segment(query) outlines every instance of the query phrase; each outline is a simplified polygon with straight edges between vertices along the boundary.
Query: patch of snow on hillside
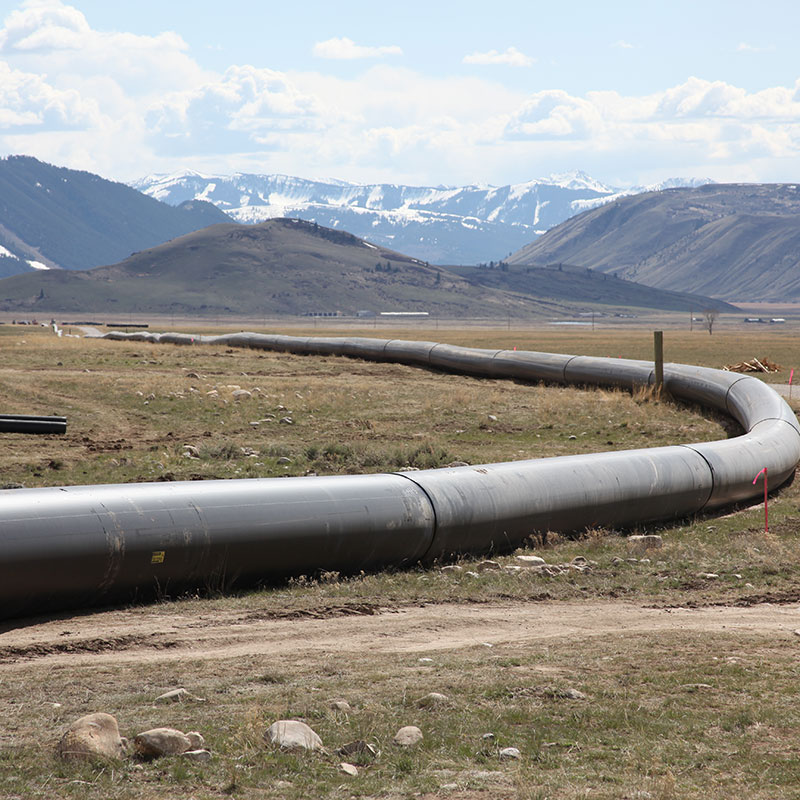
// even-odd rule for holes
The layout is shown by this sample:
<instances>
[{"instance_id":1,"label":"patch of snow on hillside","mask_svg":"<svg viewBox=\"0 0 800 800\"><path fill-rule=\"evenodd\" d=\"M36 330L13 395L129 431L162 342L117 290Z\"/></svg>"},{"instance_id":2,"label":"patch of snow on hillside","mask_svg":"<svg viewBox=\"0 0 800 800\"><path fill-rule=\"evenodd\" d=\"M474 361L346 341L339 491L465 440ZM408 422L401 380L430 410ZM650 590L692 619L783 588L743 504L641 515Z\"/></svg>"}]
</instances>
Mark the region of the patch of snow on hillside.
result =
<instances>
[{"instance_id":1,"label":"patch of snow on hillside","mask_svg":"<svg viewBox=\"0 0 800 800\"><path fill-rule=\"evenodd\" d=\"M1 245L0 246L0 257L18 258L13 254L13 253L6 248Z\"/></svg>"},{"instance_id":2,"label":"patch of snow on hillside","mask_svg":"<svg viewBox=\"0 0 800 800\"><path fill-rule=\"evenodd\" d=\"M537 201L534 214L534 219L532 224L535 225L539 224L541 210L548 205L550 201Z\"/></svg>"},{"instance_id":3,"label":"patch of snow on hillside","mask_svg":"<svg viewBox=\"0 0 800 800\"><path fill-rule=\"evenodd\" d=\"M239 222L247 224L253 224L260 223L273 218L290 216L290 212L285 207L272 204L266 205L252 205L242 208L234 208L227 212L234 219Z\"/></svg>"},{"instance_id":4,"label":"patch of snow on hillside","mask_svg":"<svg viewBox=\"0 0 800 800\"><path fill-rule=\"evenodd\" d=\"M384 192L380 186L375 186L371 191L366 201L366 206L369 208L380 208L384 197Z\"/></svg>"},{"instance_id":5,"label":"patch of snow on hillside","mask_svg":"<svg viewBox=\"0 0 800 800\"><path fill-rule=\"evenodd\" d=\"M531 181L514 185L509 186L508 201L515 201L520 199L532 191L535 191L542 182L543 181Z\"/></svg>"},{"instance_id":6,"label":"patch of snow on hillside","mask_svg":"<svg viewBox=\"0 0 800 800\"><path fill-rule=\"evenodd\" d=\"M211 202L209 198L209 194L215 192L217 185L214 181L208 183L204 189L199 193L195 197L196 200L202 200L206 201Z\"/></svg>"},{"instance_id":7,"label":"patch of snow on hillside","mask_svg":"<svg viewBox=\"0 0 800 800\"><path fill-rule=\"evenodd\" d=\"M611 194L616 190L590 177L580 170L569 172L552 174L548 177L538 182L571 190L589 190L604 194Z\"/></svg>"},{"instance_id":8,"label":"patch of snow on hillside","mask_svg":"<svg viewBox=\"0 0 800 800\"><path fill-rule=\"evenodd\" d=\"M26 260L27 264L34 269L39 270L49 270L50 267L43 263L38 261L32 260Z\"/></svg>"},{"instance_id":9,"label":"patch of snow on hillside","mask_svg":"<svg viewBox=\"0 0 800 800\"><path fill-rule=\"evenodd\" d=\"M592 209L617 200L629 196L675 188L695 188L715 182L710 179L682 178L671 178L658 183L641 186L634 186L629 189L619 190L600 198L582 199L571 201L570 206L576 213Z\"/></svg>"}]
</instances>

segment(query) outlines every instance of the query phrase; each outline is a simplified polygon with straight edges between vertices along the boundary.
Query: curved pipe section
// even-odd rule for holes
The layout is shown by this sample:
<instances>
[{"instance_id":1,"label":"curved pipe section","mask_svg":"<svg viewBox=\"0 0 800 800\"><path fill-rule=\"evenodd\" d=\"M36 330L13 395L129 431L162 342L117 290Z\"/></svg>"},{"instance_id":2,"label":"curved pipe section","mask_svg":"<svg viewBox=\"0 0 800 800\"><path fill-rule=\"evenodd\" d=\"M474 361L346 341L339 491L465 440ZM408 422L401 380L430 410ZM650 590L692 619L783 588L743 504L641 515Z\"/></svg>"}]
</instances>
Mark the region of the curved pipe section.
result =
<instances>
[{"instance_id":1,"label":"curved pipe section","mask_svg":"<svg viewBox=\"0 0 800 800\"><path fill-rule=\"evenodd\" d=\"M624 526L689 515L759 496L764 488L751 483L757 472L767 466L770 490L790 479L800 459L800 425L788 405L760 380L696 366L664 365L665 390L677 398L712 407L735 418L746 432L737 438L715 442L382 475L160 483L8 490L0 493L0 616L16 616L44 609L75 607L197 586L225 587L322 569L350 572L390 565L401 566L460 553L510 548L537 530L575 531L594 526ZM208 338L174 333L109 333L106 338L191 345L197 343L366 358L490 377L627 388L646 387L654 381L651 362L517 351L465 348L431 342L344 337L313 338L243 333Z\"/></svg>"}]
</instances>

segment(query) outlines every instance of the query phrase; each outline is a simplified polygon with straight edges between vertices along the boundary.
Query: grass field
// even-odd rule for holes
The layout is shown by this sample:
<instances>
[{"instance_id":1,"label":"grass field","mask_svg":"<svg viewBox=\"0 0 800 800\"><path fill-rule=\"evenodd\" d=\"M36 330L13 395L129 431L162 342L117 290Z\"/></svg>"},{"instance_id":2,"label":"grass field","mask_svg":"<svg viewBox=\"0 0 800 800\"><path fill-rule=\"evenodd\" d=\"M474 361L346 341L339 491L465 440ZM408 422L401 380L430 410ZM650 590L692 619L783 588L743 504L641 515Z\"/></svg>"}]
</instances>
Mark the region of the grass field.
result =
<instances>
[{"instance_id":1,"label":"grass field","mask_svg":"<svg viewBox=\"0 0 800 800\"><path fill-rule=\"evenodd\" d=\"M536 798L768 798L800 796L800 715L793 701L798 674L800 492L794 484L770 499L770 533L763 531L763 506L657 526L664 547L644 553L630 551L624 531L595 530L573 539L544 535L525 552L565 566L581 555L590 566L549 575L514 572L515 554L496 558L500 569L478 570L479 559L461 561L461 572L425 569L354 576L309 575L279 586L228 596L165 598L160 604L0 627L0 797L163 798L371 797ZM614 392L532 386L338 358L57 338L43 329L0 326L0 412L66 414L69 434L60 438L0 434L2 483L35 486L84 483L342 473L482 462L713 439L728 436L729 423L700 409ZM54 745L66 725L83 714L102 710L116 715L125 736L160 724L203 732L215 757L206 765L173 759L74 766L56 759ZM652 357L650 331L415 331L409 337L483 346L639 358ZM669 332L666 359L715 366L764 354L787 369L767 379L786 382L800 339L789 331L757 333ZM290 717L304 719L322 736L327 752L317 755L280 754L264 745L261 734L272 721ZM336 747L362 738L381 751L376 760L361 759L355 779L340 772ZM154 696L181 685L208 702L155 708ZM212 654L196 645L206 628L230 621L232 635ZM423 744L409 752L391 744L397 728L417 724L426 735ZM448 696L442 706L421 709L417 701L432 690ZM530 620L523 636L509 620L517 613ZM501 761L499 750L519 747L520 760ZM351 714L330 709L335 697L351 702ZM283 637L271 650L261 640L276 631ZM173 629L161 650L146 644ZM469 634L458 635L463 614L471 619ZM125 644L128 629L140 632L142 641ZM639 619L658 612L659 629Z\"/></svg>"}]
</instances>

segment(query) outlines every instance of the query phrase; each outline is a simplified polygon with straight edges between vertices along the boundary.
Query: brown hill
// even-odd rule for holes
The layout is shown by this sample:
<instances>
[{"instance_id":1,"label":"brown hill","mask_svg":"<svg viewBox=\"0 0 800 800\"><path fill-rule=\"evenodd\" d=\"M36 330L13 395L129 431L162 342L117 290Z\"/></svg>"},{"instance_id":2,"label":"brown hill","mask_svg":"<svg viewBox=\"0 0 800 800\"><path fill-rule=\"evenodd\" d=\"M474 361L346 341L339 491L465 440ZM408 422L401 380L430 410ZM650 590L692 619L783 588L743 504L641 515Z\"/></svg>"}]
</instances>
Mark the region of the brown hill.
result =
<instances>
[{"instance_id":1,"label":"brown hill","mask_svg":"<svg viewBox=\"0 0 800 800\"><path fill-rule=\"evenodd\" d=\"M732 301L785 301L800 298L800 187L794 184L712 184L696 188L673 189L627 197L571 218L506 259L510 264L570 264L612 273L646 285L676 291L704 294Z\"/></svg>"},{"instance_id":2,"label":"brown hill","mask_svg":"<svg viewBox=\"0 0 800 800\"><path fill-rule=\"evenodd\" d=\"M225 314L269 315L340 311L351 315L359 310L386 311L425 311L442 317L474 317L563 315L568 309L560 302L540 301L518 294L477 286L452 273L371 244L344 232L293 219L274 219L252 227L221 223L132 256L117 264L84 271L47 271L15 276L0 281L0 309L11 311L82 311L218 315Z\"/></svg>"}]
</instances>

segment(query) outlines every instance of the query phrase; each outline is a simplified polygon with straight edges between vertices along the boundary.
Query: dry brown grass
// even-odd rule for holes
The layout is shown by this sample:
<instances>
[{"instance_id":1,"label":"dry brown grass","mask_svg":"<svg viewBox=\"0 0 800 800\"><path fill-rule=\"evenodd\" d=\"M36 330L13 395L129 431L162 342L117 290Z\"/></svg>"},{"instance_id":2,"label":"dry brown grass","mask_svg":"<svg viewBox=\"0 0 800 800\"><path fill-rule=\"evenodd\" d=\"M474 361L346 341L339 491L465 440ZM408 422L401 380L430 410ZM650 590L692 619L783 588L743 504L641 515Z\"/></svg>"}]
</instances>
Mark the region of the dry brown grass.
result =
<instances>
[{"instance_id":1,"label":"dry brown grass","mask_svg":"<svg viewBox=\"0 0 800 800\"><path fill-rule=\"evenodd\" d=\"M725 435L716 418L679 405L653 402L624 392L524 385L506 381L471 378L398 365L374 363L340 357L311 357L208 346L190 347L56 338L42 329L0 328L0 406L8 413L65 414L68 418L68 436L39 438L5 434L0 460L5 480L27 486L201 477L250 477L395 470L404 466L433 467L456 461L479 463L712 439ZM200 460L184 457L186 443L199 449ZM235 401L234 386L252 392L250 399ZM292 417L293 426L278 422L284 416Z\"/></svg>"}]
</instances>

